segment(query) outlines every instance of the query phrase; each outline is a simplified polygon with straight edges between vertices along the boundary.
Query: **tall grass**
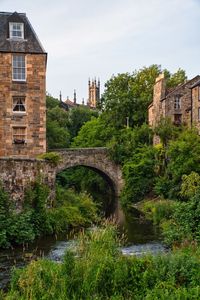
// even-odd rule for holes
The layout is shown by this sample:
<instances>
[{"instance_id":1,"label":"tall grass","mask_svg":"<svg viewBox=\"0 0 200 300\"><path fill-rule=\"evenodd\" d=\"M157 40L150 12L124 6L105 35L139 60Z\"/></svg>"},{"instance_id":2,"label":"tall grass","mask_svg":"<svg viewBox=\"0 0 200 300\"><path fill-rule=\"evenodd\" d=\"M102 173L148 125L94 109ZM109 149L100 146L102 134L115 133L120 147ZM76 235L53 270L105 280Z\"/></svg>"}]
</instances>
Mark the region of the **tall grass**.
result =
<instances>
[{"instance_id":1,"label":"tall grass","mask_svg":"<svg viewBox=\"0 0 200 300\"><path fill-rule=\"evenodd\" d=\"M77 256L70 252L66 252L63 263L61 264L46 260L40 260L31 262L29 266L22 270L17 270L13 273L10 290L4 298L8 300L40 300L44 299L53 300L57 299L62 300L104 300L109 299L116 300L127 299L125 300L134 299L140 300L147 299L174 299L200 299L200 250L180 250L174 253L166 254L154 257L148 256L142 258L132 257L126 257L122 255L119 249L119 242L115 226L104 224L99 230L88 233L83 232L79 238L79 245L77 251Z\"/></svg>"}]
</instances>

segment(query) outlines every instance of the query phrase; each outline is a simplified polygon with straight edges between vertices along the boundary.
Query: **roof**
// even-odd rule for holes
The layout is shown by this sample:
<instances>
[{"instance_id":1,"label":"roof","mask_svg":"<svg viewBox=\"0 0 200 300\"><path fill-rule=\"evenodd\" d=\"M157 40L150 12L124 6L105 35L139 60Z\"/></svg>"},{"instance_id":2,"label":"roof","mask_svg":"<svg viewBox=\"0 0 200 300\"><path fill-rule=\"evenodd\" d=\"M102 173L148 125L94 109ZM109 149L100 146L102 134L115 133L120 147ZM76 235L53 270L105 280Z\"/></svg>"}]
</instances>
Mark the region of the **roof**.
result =
<instances>
[{"instance_id":1,"label":"roof","mask_svg":"<svg viewBox=\"0 0 200 300\"><path fill-rule=\"evenodd\" d=\"M193 88L199 85L200 85L200 80L197 81L197 82L193 84L190 88Z\"/></svg>"},{"instance_id":2,"label":"roof","mask_svg":"<svg viewBox=\"0 0 200 300\"><path fill-rule=\"evenodd\" d=\"M167 97L172 94L175 93L177 93L179 89L185 87L183 86L188 86L188 88L190 88L198 82L200 81L200 76L198 75L196 76L190 80L188 80L188 81L184 83L179 85L172 90L168 91L167 95L166 93L166 97Z\"/></svg>"},{"instance_id":3,"label":"roof","mask_svg":"<svg viewBox=\"0 0 200 300\"><path fill-rule=\"evenodd\" d=\"M59 107L62 108L67 111L69 110L69 107L65 102L61 101L59 103Z\"/></svg>"},{"instance_id":4,"label":"roof","mask_svg":"<svg viewBox=\"0 0 200 300\"><path fill-rule=\"evenodd\" d=\"M68 99L65 101L63 102L65 103L70 107L75 107L78 105L72 101Z\"/></svg>"},{"instance_id":5,"label":"roof","mask_svg":"<svg viewBox=\"0 0 200 300\"><path fill-rule=\"evenodd\" d=\"M21 13L13 12L15 13L5 12L0 12L0 52L34 53L41 54L46 53L39 40L34 30L25 13ZM24 24L24 39L10 39L9 36L9 22L20 22Z\"/></svg>"}]
</instances>

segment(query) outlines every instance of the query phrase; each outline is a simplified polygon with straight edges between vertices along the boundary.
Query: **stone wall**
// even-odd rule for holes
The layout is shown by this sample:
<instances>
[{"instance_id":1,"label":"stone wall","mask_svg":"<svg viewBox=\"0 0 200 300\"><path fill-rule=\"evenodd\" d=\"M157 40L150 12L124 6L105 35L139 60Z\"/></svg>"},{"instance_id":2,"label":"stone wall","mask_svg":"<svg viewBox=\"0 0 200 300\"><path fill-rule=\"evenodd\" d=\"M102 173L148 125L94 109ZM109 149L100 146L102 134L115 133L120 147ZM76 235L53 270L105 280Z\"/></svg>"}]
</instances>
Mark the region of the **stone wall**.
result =
<instances>
[{"instance_id":1,"label":"stone wall","mask_svg":"<svg viewBox=\"0 0 200 300\"><path fill-rule=\"evenodd\" d=\"M191 92L192 94L192 100L193 98L192 105L192 119L194 126L198 129L199 135L200 133L200 110L199 112L200 108L200 87L199 85L195 87L194 87Z\"/></svg>"},{"instance_id":2,"label":"stone wall","mask_svg":"<svg viewBox=\"0 0 200 300\"><path fill-rule=\"evenodd\" d=\"M20 157L35 158L37 155L46 151L46 88L45 84L46 72L46 54L26 54L26 82L19 81L21 82L12 81L12 53L0 53L0 157ZM24 127L26 132L25 143L23 144L19 144L13 143L13 127ZM17 97L25 97L26 112L13 112L13 97Z\"/></svg>"},{"instance_id":3,"label":"stone wall","mask_svg":"<svg viewBox=\"0 0 200 300\"><path fill-rule=\"evenodd\" d=\"M9 193L15 204L16 209L19 210L21 209L25 191L27 187L28 187L40 177L43 182L49 186L52 191L54 190L55 178L55 170L52 165L46 162L41 160L31 159L24 159L20 158L16 159L12 158L0 158L0 180L4 188Z\"/></svg>"}]
</instances>

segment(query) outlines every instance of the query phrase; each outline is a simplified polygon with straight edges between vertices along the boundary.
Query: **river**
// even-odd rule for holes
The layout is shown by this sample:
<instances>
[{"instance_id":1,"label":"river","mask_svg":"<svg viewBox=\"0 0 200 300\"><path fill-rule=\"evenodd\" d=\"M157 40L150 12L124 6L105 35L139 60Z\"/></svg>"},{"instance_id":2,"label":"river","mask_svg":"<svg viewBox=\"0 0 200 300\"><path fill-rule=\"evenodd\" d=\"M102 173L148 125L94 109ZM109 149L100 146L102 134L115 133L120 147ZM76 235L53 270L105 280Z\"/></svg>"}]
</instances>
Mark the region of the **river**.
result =
<instances>
[{"instance_id":1,"label":"river","mask_svg":"<svg viewBox=\"0 0 200 300\"><path fill-rule=\"evenodd\" d=\"M23 247L19 247L12 249L0 250L0 287L5 289L9 282L11 269L14 267L23 267L33 259L40 257L46 257L55 261L61 261L66 249L75 247L73 238L66 234L55 237L53 236L44 237L38 240L34 243ZM129 215L120 214L119 219L119 231L127 236L127 244L120 249L124 255L143 255L147 253L151 253L154 254L166 251L166 249L160 239L159 231L151 222L147 220L136 209Z\"/></svg>"}]
</instances>

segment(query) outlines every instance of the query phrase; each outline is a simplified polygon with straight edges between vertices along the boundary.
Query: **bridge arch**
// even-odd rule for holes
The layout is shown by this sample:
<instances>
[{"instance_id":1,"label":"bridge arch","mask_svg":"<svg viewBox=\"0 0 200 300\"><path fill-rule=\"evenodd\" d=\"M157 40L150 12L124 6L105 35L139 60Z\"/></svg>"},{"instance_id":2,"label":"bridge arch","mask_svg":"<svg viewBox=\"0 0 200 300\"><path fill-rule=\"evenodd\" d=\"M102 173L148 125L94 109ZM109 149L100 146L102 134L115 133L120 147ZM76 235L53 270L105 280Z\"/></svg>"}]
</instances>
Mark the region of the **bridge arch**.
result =
<instances>
[{"instance_id":1,"label":"bridge arch","mask_svg":"<svg viewBox=\"0 0 200 300\"><path fill-rule=\"evenodd\" d=\"M37 159L5 157L7 158L0 158L0 180L4 188L7 190L14 202L17 210L21 210L25 191L27 187L39 177L50 187L51 193L50 198L55 195L55 189L56 175L66 169L77 166L85 166L94 170L102 175L109 183L114 192L115 198L118 199L123 186L123 181L121 168L110 159L109 153L107 148L83 148L79 149L74 149L55 150L61 155L61 159L57 166L48 161ZM117 201L117 208L119 208L119 201Z\"/></svg>"},{"instance_id":2,"label":"bridge arch","mask_svg":"<svg viewBox=\"0 0 200 300\"><path fill-rule=\"evenodd\" d=\"M57 174L67 169L77 166L82 166L87 167L93 170L101 175L109 184L115 196L116 200L116 207L118 210L119 204L118 199L123 186L122 172L120 166L114 163L111 159L108 152L108 148L80 148L78 149L77 148L73 149L57 150L55 151L61 155L61 159L56 168L56 174Z\"/></svg>"}]
</instances>

